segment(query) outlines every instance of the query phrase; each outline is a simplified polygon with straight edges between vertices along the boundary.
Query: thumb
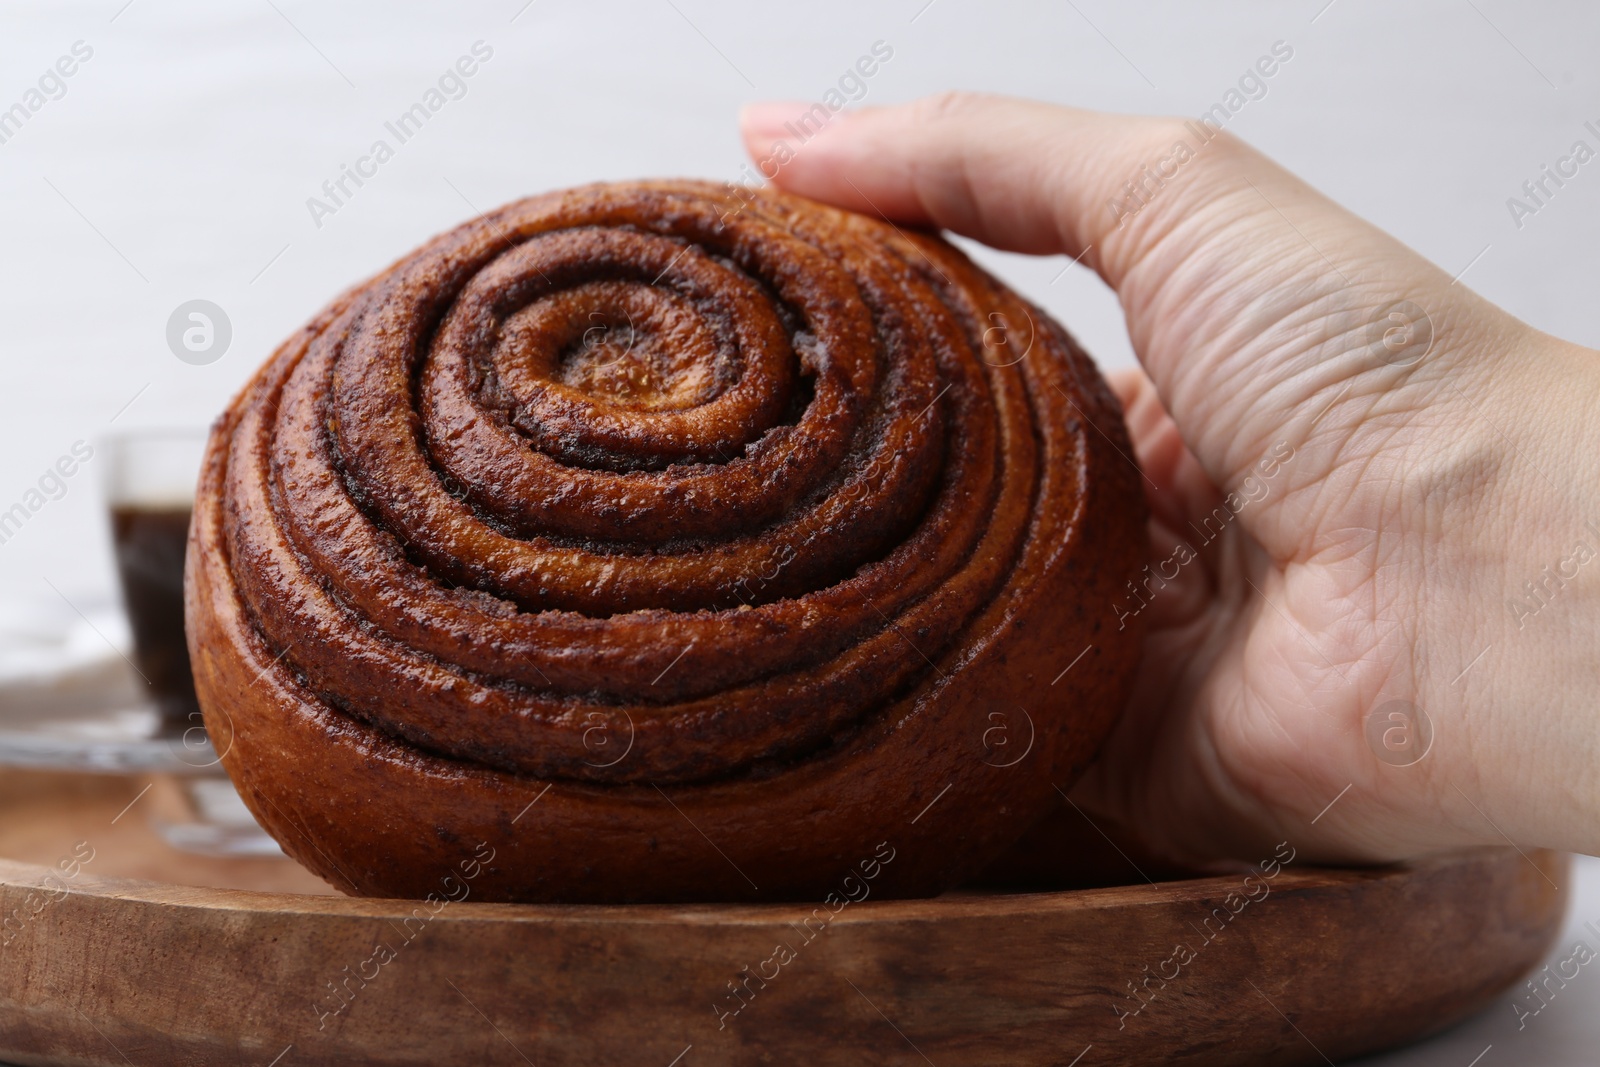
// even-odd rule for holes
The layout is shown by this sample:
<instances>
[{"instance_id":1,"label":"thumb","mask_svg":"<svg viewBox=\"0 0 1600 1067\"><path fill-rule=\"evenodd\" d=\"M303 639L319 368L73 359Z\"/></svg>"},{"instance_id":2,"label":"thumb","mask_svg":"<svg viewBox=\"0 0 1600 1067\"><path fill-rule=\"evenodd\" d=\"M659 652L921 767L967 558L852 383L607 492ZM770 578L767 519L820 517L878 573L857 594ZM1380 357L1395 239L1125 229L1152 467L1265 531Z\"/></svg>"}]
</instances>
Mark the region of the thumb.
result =
<instances>
[{"instance_id":1,"label":"thumb","mask_svg":"<svg viewBox=\"0 0 1600 1067\"><path fill-rule=\"evenodd\" d=\"M1125 273L1127 263L1098 247L1118 221L1109 199L1123 181L1172 146L1172 121L1100 114L1005 98L949 93L901 106L847 112L820 128L805 104L755 104L740 115L746 147L768 179L801 195L910 223L948 229L999 248L1035 254L1083 254L1115 288Z\"/></svg>"},{"instance_id":2,"label":"thumb","mask_svg":"<svg viewBox=\"0 0 1600 1067\"><path fill-rule=\"evenodd\" d=\"M1212 481L1225 490L1236 490L1273 448L1320 444L1296 466L1292 484L1324 481L1334 470L1357 471L1373 463L1372 447L1396 448L1395 421L1440 402L1476 404L1496 372L1486 364L1528 331L1394 239L1352 215L1208 121L1110 115L998 97L950 93L904 105L842 114L819 129L801 105L754 105L741 116L746 146L766 176L792 192L909 223L948 229L1009 251L1072 256L1090 265L1119 294L1135 350L1187 443ZM1284 522L1267 506L1253 509L1249 526L1270 552L1281 557L1306 548L1304 522ZM1378 434L1361 430L1375 417L1387 423Z\"/></svg>"}]
</instances>

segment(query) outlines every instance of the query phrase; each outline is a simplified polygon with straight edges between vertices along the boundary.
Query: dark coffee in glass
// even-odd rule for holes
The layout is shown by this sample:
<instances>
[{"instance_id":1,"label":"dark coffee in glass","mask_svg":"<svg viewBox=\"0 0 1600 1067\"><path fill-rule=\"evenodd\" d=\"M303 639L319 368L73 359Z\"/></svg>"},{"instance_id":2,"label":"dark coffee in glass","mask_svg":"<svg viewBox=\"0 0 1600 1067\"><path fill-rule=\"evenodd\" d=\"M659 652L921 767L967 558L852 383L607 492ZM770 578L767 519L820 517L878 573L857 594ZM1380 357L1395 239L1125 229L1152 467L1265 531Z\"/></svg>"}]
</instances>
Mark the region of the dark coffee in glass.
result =
<instances>
[{"instance_id":1,"label":"dark coffee in glass","mask_svg":"<svg viewBox=\"0 0 1600 1067\"><path fill-rule=\"evenodd\" d=\"M153 431L126 435L106 442L111 533L124 606L133 639L132 661L145 682L151 700L173 726L181 728L198 725L199 716L184 630L183 572L194 490L205 437L198 431Z\"/></svg>"},{"instance_id":2,"label":"dark coffee in glass","mask_svg":"<svg viewBox=\"0 0 1600 1067\"><path fill-rule=\"evenodd\" d=\"M123 505L113 505L111 512L113 540L122 593L134 643L134 661L165 716L182 719L198 707L189 661L184 628L183 573L191 507Z\"/></svg>"}]
</instances>

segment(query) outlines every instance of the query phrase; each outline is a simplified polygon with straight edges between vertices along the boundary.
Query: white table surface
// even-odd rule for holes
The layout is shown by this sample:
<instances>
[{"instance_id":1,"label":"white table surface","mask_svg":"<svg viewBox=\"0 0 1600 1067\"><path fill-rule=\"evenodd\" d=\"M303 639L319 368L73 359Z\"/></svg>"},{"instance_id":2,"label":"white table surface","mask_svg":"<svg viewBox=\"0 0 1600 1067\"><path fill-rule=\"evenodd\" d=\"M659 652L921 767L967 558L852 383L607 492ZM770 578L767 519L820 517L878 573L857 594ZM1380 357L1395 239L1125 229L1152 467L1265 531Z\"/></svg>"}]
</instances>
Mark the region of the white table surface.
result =
<instances>
[{"instance_id":1,"label":"white table surface","mask_svg":"<svg viewBox=\"0 0 1600 1067\"><path fill-rule=\"evenodd\" d=\"M1541 329L1600 346L1594 299L1600 280L1600 162L1588 166L1519 230L1505 202L1571 145L1600 114L1593 46L1600 37L1600 8L1575 3L1447 0L1395 5L1359 0L1214 5L883 0L776 5L690 0L320 4L302 0L103 0L83 5L30 0L0 8L0 108L7 107L79 40L94 54L0 152L0 511L19 499L69 446L119 428L205 424L273 346L337 291L439 231L516 196L595 179L666 175L738 179L744 163L733 114L746 99L817 99L878 40L894 55L868 83L865 103L895 102L944 88L984 89L1122 111L1200 114L1280 39L1295 55L1229 127L1454 273L1471 263L1465 282ZM8 614L61 611L50 582L72 601L103 602L113 585L93 462L0 548L0 592ZM1520 1033L1509 1000L1455 1033L1376 1062L1447 1067L1506 1064L1593 1064L1600 1056L1600 978L1577 981ZM334 216L315 226L305 201L480 39L494 50L461 99L452 101ZM981 259L1058 315L1107 366L1133 360L1117 304L1102 284L1077 267L1052 285L1064 262L983 253ZM180 363L165 346L165 322L176 305L200 297L223 306L234 328L228 354L206 367ZM1575 919L1600 918L1600 864L1578 867Z\"/></svg>"}]
</instances>

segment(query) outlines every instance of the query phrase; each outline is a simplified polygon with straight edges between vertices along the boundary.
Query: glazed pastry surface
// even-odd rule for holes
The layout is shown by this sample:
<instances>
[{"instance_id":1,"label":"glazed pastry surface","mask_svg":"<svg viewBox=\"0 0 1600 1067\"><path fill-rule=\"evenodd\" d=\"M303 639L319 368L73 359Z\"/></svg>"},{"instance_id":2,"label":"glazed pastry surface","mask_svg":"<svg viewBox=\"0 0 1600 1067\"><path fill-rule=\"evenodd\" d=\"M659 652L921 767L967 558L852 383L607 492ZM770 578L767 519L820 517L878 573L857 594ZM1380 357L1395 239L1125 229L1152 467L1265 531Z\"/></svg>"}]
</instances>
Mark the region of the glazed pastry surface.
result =
<instances>
[{"instance_id":1,"label":"glazed pastry surface","mask_svg":"<svg viewBox=\"0 0 1600 1067\"><path fill-rule=\"evenodd\" d=\"M424 897L490 848L472 898L527 901L820 900L875 855L874 895L935 894L969 875L1023 834L1092 756L1123 703L1139 651L1136 624L1111 606L1146 558L1142 491L1115 400L1067 333L938 238L780 194L689 181L597 185L519 201L441 236L336 301L279 349L215 424L191 534L187 596L191 652L208 731L249 807L292 857L353 894Z\"/></svg>"}]
</instances>

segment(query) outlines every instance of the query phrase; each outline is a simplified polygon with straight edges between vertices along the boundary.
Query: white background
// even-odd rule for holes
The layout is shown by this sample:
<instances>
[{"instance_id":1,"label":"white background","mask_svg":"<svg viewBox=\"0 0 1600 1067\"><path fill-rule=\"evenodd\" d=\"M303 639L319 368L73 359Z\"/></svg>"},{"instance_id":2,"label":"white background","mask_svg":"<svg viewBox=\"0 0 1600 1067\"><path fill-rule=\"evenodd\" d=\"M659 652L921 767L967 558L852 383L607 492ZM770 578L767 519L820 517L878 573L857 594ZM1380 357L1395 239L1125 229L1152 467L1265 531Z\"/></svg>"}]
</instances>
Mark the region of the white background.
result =
<instances>
[{"instance_id":1,"label":"white background","mask_svg":"<svg viewBox=\"0 0 1600 1067\"><path fill-rule=\"evenodd\" d=\"M1398 5L1359 0L1213 5L880 0L783 6L699 0L342 4L118 0L76 5L8 2L0 16L0 109L11 104L80 39L95 54L0 152L0 509L18 500L57 456L114 428L206 424L274 345L336 293L437 232L520 195L597 179L676 175L739 179L744 161L733 117L746 99L816 100L879 39L895 54L870 81L864 104L893 103L945 88L985 89L1119 111L1199 114L1279 39L1295 54L1229 127L1344 203L1408 242L1474 288L1545 331L1600 346L1594 296L1600 283L1600 161L1593 162L1518 230L1505 201L1570 147L1600 113L1594 46L1600 38L1600 9L1569 3L1462 0ZM62 610L44 578L79 603L103 601L112 587L94 461L0 550L0 589L8 614ZM1600 1020L1600 978L1586 978L1517 1034L1508 1001L1468 1028L1389 1062L1464 1066L1492 1043L1480 1064L1593 1064ZM1077 267L1052 284L1064 262L984 254L989 265L1055 313L1109 366L1133 360L1114 296ZM494 49L462 99L451 102L319 230L305 202L385 131L478 39ZM231 350L208 367L182 364L164 343L168 314L193 297L218 302L233 322ZM1600 917L1600 886L1580 894L1579 918Z\"/></svg>"}]
</instances>

